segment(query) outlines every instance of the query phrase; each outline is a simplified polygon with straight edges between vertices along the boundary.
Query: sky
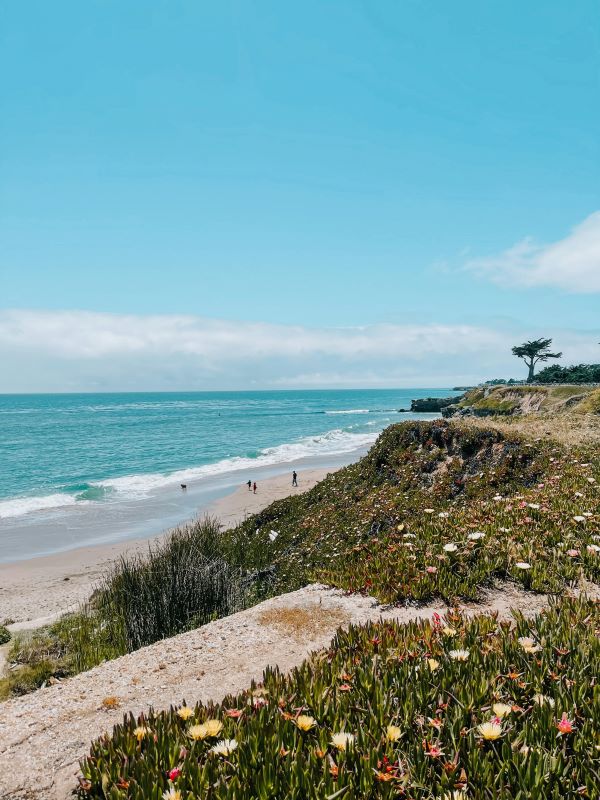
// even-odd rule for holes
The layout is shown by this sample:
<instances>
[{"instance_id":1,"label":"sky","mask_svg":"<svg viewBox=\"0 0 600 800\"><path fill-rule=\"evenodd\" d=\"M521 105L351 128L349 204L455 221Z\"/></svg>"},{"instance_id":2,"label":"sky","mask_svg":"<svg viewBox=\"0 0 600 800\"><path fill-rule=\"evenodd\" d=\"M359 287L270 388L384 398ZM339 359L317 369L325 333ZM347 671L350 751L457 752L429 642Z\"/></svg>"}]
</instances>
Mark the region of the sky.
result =
<instances>
[{"instance_id":1,"label":"sky","mask_svg":"<svg viewBox=\"0 0 600 800\"><path fill-rule=\"evenodd\" d=\"M524 373L509 349L524 339L551 336L565 363L600 360L600 17L596 0L514 0L282 2L149 0L31 0L0 5L0 391L96 391L391 386L445 386Z\"/></svg>"}]
</instances>

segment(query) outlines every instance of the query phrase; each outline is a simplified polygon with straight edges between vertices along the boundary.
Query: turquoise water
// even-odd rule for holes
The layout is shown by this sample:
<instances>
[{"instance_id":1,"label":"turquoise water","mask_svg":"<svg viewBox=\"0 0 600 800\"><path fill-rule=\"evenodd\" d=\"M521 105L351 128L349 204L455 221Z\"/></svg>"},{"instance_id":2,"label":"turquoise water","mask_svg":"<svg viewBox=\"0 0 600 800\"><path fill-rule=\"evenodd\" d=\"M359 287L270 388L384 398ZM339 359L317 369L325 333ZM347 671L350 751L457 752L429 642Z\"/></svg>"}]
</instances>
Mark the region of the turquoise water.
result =
<instances>
[{"instance_id":1,"label":"turquoise water","mask_svg":"<svg viewBox=\"0 0 600 800\"><path fill-rule=\"evenodd\" d=\"M18 519L20 531L26 523L38 524L41 513L52 518L71 514L73 509L91 509L161 496L161 491L187 483L190 487L235 475L235 481L269 467L271 474L291 464L352 461L352 454L369 446L384 427L408 417L396 410L409 407L411 398L448 395L448 390L413 390L291 391L257 392L29 395L0 395L0 532Z\"/></svg>"}]
</instances>

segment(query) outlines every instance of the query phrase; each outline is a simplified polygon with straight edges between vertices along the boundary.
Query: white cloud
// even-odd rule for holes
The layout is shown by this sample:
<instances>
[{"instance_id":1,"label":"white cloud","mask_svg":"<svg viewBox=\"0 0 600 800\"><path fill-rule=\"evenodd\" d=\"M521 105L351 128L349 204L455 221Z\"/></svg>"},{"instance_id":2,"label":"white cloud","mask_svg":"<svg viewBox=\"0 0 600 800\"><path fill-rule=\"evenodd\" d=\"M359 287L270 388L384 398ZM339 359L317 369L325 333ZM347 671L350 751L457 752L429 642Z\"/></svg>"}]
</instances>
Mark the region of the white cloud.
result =
<instances>
[{"instance_id":1,"label":"white cloud","mask_svg":"<svg viewBox=\"0 0 600 800\"><path fill-rule=\"evenodd\" d=\"M572 230L565 238L550 244L539 244L529 238L519 242L509 249L495 256L471 260L466 264L466 268L504 285L513 285L530 287L541 286L555 287L574 293L593 293L600 292L600 210L589 216Z\"/></svg>"},{"instance_id":2,"label":"white cloud","mask_svg":"<svg viewBox=\"0 0 600 800\"><path fill-rule=\"evenodd\" d=\"M547 331L530 331L520 334L483 326L431 324L427 325L382 324L349 328L314 328L251 322L235 322L177 315L140 316L77 311L0 310L0 391L87 391L156 390L380 386L450 386L498 376L520 375L524 370L509 352L512 345L524 338L545 335ZM555 333L555 345L565 352L565 361L598 360L598 334Z\"/></svg>"}]
</instances>

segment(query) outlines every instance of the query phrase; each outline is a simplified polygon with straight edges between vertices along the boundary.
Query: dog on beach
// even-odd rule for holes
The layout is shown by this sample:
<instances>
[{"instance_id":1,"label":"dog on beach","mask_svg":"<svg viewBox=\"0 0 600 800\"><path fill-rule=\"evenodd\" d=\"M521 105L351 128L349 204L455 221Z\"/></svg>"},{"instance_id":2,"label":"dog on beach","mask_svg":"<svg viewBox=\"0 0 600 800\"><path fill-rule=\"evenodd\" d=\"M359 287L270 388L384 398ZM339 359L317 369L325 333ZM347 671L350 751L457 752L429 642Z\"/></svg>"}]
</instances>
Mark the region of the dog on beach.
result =
<instances>
[{"instance_id":1,"label":"dog on beach","mask_svg":"<svg viewBox=\"0 0 600 800\"><path fill-rule=\"evenodd\" d=\"M187 488L187 484L181 484L181 488L184 492Z\"/></svg>"}]
</instances>

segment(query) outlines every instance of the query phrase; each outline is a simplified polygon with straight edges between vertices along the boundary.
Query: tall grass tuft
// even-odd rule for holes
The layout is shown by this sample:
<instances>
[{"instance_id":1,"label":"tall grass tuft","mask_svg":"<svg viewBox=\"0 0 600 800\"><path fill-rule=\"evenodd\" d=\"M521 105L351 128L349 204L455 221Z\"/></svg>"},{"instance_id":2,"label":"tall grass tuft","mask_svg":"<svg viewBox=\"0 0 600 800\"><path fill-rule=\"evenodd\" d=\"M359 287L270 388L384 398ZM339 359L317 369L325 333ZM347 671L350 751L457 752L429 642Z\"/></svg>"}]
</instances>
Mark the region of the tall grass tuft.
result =
<instances>
[{"instance_id":1,"label":"tall grass tuft","mask_svg":"<svg viewBox=\"0 0 600 800\"><path fill-rule=\"evenodd\" d=\"M240 571L227 562L221 552L219 523L216 519L206 518L178 528L166 539L150 547L148 554L121 557L107 574L96 595L95 604L99 616L114 628L121 630L124 650L130 651L240 610L246 606L247 594L246 584Z\"/></svg>"}]
</instances>

